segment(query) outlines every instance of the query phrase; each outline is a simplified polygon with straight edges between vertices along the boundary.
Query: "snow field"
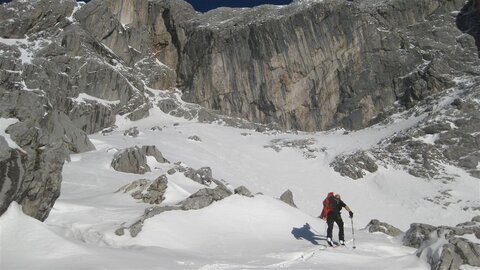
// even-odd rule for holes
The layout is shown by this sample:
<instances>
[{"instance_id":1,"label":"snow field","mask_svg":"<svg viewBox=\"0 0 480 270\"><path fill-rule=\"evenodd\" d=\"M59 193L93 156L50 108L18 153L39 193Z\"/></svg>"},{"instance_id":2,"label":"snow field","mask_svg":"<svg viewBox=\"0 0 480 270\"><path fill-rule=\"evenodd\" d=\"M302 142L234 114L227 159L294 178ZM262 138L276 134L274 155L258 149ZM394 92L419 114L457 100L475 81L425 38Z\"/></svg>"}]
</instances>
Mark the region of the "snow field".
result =
<instances>
[{"instance_id":1,"label":"snow field","mask_svg":"<svg viewBox=\"0 0 480 270\"><path fill-rule=\"evenodd\" d=\"M133 123L120 117L117 120L118 129L107 136L96 134L90 136L97 150L71 156L71 161L64 166L61 195L44 224L23 215L15 204L0 218L2 269L275 269L310 269L320 267L324 269L429 269L428 265L414 255L414 249L402 246L398 239L379 234L371 234L361 229L374 217L406 230L411 222L423 222L435 225L453 225L470 219L473 212L460 210L467 204L478 201L477 182L460 169L450 168L451 173L457 175L456 181L448 183L422 180L394 168L384 168L357 181L343 178L328 165L336 155L372 147L384 138L409 127L421 120L422 116L396 120L389 126L377 126L346 134L341 130L313 133L277 133L267 134L214 124L202 124L165 115L157 109L152 109L148 118ZM231 190L243 184L254 194L260 192L264 194L250 198L234 195L201 210L166 212L146 220L141 233L134 239L127 234L119 237L113 233L118 228L135 222L149 205L135 201L129 194L115 193L122 186L138 179L154 180L179 162L195 169L206 166L212 167L214 179L225 180ZM329 191L340 193L343 200L354 210L355 232L357 249L339 248L325 248L325 223L317 218L321 211L322 200ZM114 154L122 149L136 145L155 145L171 163L162 165L151 159L147 160L153 171L142 175L115 172L110 165ZM161 205L174 205L204 187L178 173L167 176L169 181L165 200ZM274 139L291 141L314 138L315 158L306 159L301 149L283 146L279 152L269 147ZM450 190L452 203L448 207L425 200L437 196L440 190ZM297 209L276 200L287 188L293 192ZM122 132L134 126L141 132L137 138L124 136ZM344 213L346 239L351 240L351 223ZM189 140L192 135L200 136L201 142ZM150 130L155 126L161 127L162 131ZM334 237L339 232L335 226ZM21 261L18 254L25 254Z\"/></svg>"}]
</instances>

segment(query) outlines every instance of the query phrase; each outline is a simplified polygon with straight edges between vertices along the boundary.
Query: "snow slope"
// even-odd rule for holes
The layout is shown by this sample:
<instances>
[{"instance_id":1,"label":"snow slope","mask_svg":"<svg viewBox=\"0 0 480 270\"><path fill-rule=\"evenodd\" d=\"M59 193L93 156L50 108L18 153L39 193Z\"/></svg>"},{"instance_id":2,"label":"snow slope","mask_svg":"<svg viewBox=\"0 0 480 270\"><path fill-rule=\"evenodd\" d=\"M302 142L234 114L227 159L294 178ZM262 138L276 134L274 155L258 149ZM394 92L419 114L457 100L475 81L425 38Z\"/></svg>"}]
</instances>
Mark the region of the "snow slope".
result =
<instances>
[{"instance_id":1,"label":"snow slope","mask_svg":"<svg viewBox=\"0 0 480 270\"><path fill-rule=\"evenodd\" d=\"M118 129L107 135L97 134L90 136L97 150L71 156L71 161L64 166L62 192L46 222L41 223L22 214L19 206L14 204L0 219L2 269L276 269L309 269L321 267L325 269L429 269L428 265L413 254L415 250L401 245L400 240L380 234L371 234L361 229L374 217L406 230L411 222L423 222L435 225L453 225L470 219L473 213L461 210L461 203L444 207L424 199L436 196L441 190L452 189L453 199L461 198L465 201L478 202L477 182L461 170L451 168L459 176L453 183L428 182L392 168L382 168L358 181L343 178L328 166L336 155L374 146L382 139L416 124L423 116L400 117L387 126L379 125L359 131L346 134L341 130L313 133L262 133L214 124L205 124L169 116L155 108L150 110L150 117L136 122L131 122L119 117L117 121ZM114 193L122 186L140 178L154 180L180 161L191 168L211 167L215 178L226 180L230 189L243 185L255 193L264 193L251 198L234 195L201 210L166 212L145 221L142 232L134 239L127 234L119 237L113 232L121 226L135 221L149 205L137 202L128 194ZM325 223L317 218L320 213L322 200L329 191L341 193L343 199L354 211L356 248L349 248L325 248ZM160 164L150 160L151 172L141 175L116 172L110 166L114 154L121 149L136 145L155 145L172 164ZM164 205L175 204L204 187L178 174L168 177L169 184ZM287 189L293 192L297 209L275 199ZM135 126L141 132L137 138L124 136L124 131ZM314 142L306 149L292 146L300 139ZM350 219L345 216L347 241L352 239ZM201 142L187 139L194 135L200 136ZM158 125L162 130L151 130ZM277 151L270 146L277 145Z\"/></svg>"}]
</instances>

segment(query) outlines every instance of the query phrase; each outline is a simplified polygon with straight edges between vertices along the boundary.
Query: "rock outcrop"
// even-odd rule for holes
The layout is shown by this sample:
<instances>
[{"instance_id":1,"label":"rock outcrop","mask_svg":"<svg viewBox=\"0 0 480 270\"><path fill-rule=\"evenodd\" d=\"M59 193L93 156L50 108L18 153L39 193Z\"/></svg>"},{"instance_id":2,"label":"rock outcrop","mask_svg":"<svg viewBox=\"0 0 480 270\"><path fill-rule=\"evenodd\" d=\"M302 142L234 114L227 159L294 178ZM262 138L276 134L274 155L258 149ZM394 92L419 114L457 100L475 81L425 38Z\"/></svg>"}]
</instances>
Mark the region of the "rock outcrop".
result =
<instances>
[{"instance_id":1,"label":"rock outcrop","mask_svg":"<svg viewBox=\"0 0 480 270\"><path fill-rule=\"evenodd\" d=\"M237 187L234 191L235 194L240 194L238 195L249 197L254 197L250 191L249 189L244 186L239 186L241 187Z\"/></svg>"},{"instance_id":2,"label":"rock outcrop","mask_svg":"<svg viewBox=\"0 0 480 270\"><path fill-rule=\"evenodd\" d=\"M95 36L91 34L92 29L85 29L82 16L76 17L85 7L73 0L41 0L37 1L14 1L0 6L0 108L0 118L17 118L19 122L9 127L7 132L21 149L7 150L0 161L3 172L9 172L7 177L0 179L0 215L13 200L21 203L24 213L44 221L60 192L62 166L70 153L78 153L95 149L86 136L114 125L116 115L130 116L134 119L141 115L146 116L144 103L149 103L145 93L148 86L158 86L169 85L166 81L175 81L174 72L165 72L163 77L159 74L152 75L147 72L141 76L140 68L130 67ZM149 70L172 70L157 61L145 61L141 63L149 63ZM140 78L148 81L148 85L144 85Z\"/></svg>"},{"instance_id":3,"label":"rock outcrop","mask_svg":"<svg viewBox=\"0 0 480 270\"><path fill-rule=\"evenodd\" d=\"M371 233L376 232L380 232L388 235L394 237L400 236L403 232L399 229L387 223L379 221L380 220L374 219L369 222L370 223L366 226L365 230L366 229Z\"/></svg>"},{"instance_id":4,"label":"rock outcrop","mask_svg":"<svg viewBox=\"0 0 480 270\"><path fill-rule=\"evenodd\" d=\"M354 180L365 177L366 171L372 173L377 171L378 167L374 159L365 152L358 152L351 155L341 156L337 157L331 164L331 165L336 172L340 173L340 175L349 177Z\"/></svg>"},{"instance_id":5,"label":"rock outcrop","mask_svg":"<svg viewBox=\"0 0 480 270\"><path fill-rule=\"evenodd\" d=\"M162 163L168 163L168 160L166 160L158 149L154 146L144 146L140 147L136 146L135 147L127 148L122 150L115 154L111 163L112 168L117 171L129 173L142 174L152 171L147 162L147 156L151 156L155 158L157 162Z\"/></svg>"},{"instance_id":6,"label":"rock outcrop","mask_svg":"<svg viewBox=\"0 0 480 270\"><path fill-rule=\"evenodd\" d=\"M214 180L212 176L212 171L210 167L203 167L197 170L196 170L192 168L186 168L186 172L184 172L184 175L188 178L192 179L192 180L201 184L209 186Z\"/></svg>"},{"instance_id":7,"label":"rock outcrop","mask_svg":"<svg viewBox=\"0 0 480 270\"><path fill-rule=\"evenodd\" d=\"M411 224L409 229L405 234L403 238L403 244L407 246L412 247L419 248L421 244L425 241L429 239L431 232L436 231L436 227L431 225L418 223L415 223Z\"/></svg>"},{"instance_id":8,"label":"rock outcrop","mask_svg":"<svg viewBox=\"0 0 480 270\"><path fill-rule=\"evenodd\" d=\"M23 120L7 127L6 132L19 148L13 150L7 145L2 145L2 154L0 158L0 169L2 177L0 179L0 214L6 210L12 201L18 202L25 213L40 220L46 219L55 201L59 197L62 177L62 166L70 153L79 153L95 149L83 130L77 129L66 115L56 110L47 111L44 107L35 108L44 98L31 93L21 93L9 92L0 87L0 117L15 117Z\"/></svg>"},{"instance_id":9,"label":"rock outcrop","mask_svg":"<svg viewBox=\"0 0 480 270\"><path fill-rule=\"evenodd\" d=\"M426 117L410 128L383 140L380 144L367 151L362 151L337 157L330 165L338 172L353 179L358 179L364 177L366 171L373 173L377 170L378 166L393 166L403 170L414 176L425 179L437 179L448 182L452 178L446 173L444 168L448 165L462 168L474 177L480 178L480 171L477 167L480 160L480 146L479 142L480 122L480 106L476 101L480 96L478 90L480 86L480 79L476 77L464 77L459 79L450 94L439 94L426 99L418 104L416 108L411 110L404 116L409 117L422 114ZM444 100L443 105L438 104L438 100Z\"/></svg>"},{"instance_id":10,"label":"rock outcrop","mask_svg":"<svg viewBox=\"0 0 480 270\"><path fill-rule=\"evenodd\" d=\"M457 270L464 264L477 267L480 267L480 244L478 244L479 238L476 236L480 234L480 216L476 216L470 222L466 222L453 227L442 226L436 227L424 224L412 224L409 230L405 233L404 240L404 244L410 246L418 248L416 255L427 261L431 266L431 270ZM475 238L474 242L470 241L468 236Z\"/></svg>"},{"instance_id":11,"label":"rock outcrop","mask_svg":"<svg viewBox=\"0 0 480 270\"><path fill-rule=\"evenodd\" d=\"M180 203L182 210L196 210L204 208L208 206L214 202L221 200L233 194L231 191L223 185L219 185L213 189L206 188L202 189L195 193L190 196L182 202Z\"/></svg>"},{"instance_id":12,"label":"rock outcrop","mask_svg":"<svg viewBox=\"0 0 480 270\"><path fill-rule=\"evenodd\" d=\"M296 208L297 207L294 202L293 194L290 190L286 190L280 197L280 200L289 205Z\"/></svg>"},{"instance_id":13,"label":"rock outcrop","mask_svg":"<svg viewBox=\"0 0 480 270\"><path fill-rule=\"evenodd\" d=\"M168 185L168 181L167 176L163 175L152 181L145 179L140 179L126 185L117 190L116 193L121 192L125 193L129 193L134 199L143 201L144 203L155 204L159 204L165 199L164 195L166 191Z\"/></svg>"},{"instance_id":14,"label":"rock outcrop","mask_svg":"<svg viewBox=\"0 0 480 270\"><path fill-rule=\"evenodd\" d=\"M132 237L136 237L142 230L144 221L147 219L160 214L167 211L171 211L180 210L184 211L193 210L198 210L206 207L212 204L213 202L222 200L233 194L225 185L218 182L216 182L217 186L214 188L203 188L191 195L187 198L181 202L176 205L172 206L158 206L147 208L142 216L131 224L117 229L114 233L120 236L124 234L127 228Z\"/></svg>"}]
</instances>

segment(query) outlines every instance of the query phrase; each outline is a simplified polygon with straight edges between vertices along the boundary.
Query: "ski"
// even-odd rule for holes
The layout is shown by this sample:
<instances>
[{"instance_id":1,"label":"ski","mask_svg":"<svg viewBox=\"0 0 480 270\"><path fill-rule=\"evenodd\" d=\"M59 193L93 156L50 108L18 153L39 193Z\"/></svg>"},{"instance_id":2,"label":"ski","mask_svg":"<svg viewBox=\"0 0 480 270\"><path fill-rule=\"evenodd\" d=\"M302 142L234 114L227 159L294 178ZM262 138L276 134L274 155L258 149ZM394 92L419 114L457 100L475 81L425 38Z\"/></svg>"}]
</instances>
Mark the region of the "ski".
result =
<instances>
[{"instance_id":1,"label":"ski","mask_svg":"<svg viewBox=\"0 0 480 270\"><path fill-rule=\"evenodd\" d=\"M337 242L333 241L329 242L330 241L327 241L328 247L334 248L338 248L340 246Z\"/></svg>"}]
</instances>

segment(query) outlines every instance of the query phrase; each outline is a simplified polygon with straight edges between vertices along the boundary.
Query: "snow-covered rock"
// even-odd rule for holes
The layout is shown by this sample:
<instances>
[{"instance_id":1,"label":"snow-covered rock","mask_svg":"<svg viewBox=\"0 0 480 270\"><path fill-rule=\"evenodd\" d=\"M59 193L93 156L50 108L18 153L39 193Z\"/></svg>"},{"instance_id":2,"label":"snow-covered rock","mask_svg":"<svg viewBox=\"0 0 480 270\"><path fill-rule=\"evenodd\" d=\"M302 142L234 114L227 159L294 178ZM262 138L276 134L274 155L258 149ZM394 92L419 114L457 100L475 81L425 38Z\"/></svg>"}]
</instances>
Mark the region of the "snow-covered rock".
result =
<instances>
[{"instance_id":1,"label":"snow-covered rock","mask_svg":"<svg viewBox=\"0 0 480 270\"><path fill-rule=\"evenodd\" d=\"M197 170L196 170L192 168L187 168L185 173L183 174L187 177L198 183L209 186L213 181L214 180L212 176L212 171L210 167L203 167Z\"/></svg>"},{"instance_id":2,"label":"snow-covered rock","mask_svg":"<svg viewBox=\"0 0 480 270\"><path fill-rule=\"evenodd\" d=\"M147 161L147 156L153 156L158 163L167 163L168 161L164 158L159 150L154 146L142 146L142 148L136 146L130 148L124 149L116 153L111 163L112 168L118 171L123 172L139 174L143 174L147 172L152 171Z\"/></svg>"},{"instance_id":3,"label":"snow-covered rock","mask_svg":"<svg viewBox=\"0 0 480 270\"><path fill-rule=\"evenodd\" d=\"M418 248L425 241L429 240L431 232L433 232L437 228L434 226L426 224L414 223L412 225L411 223L409 230L407 230L403 238L403 244L407 246Z\"/></svg>"},{"instance_id":4,"label":"snow-covered rock","mask_svg":"<svg viewBox=\"0 0 480 270\"><path fill-rule=\"evenodd\" d=\"M164 175L162 175L156 179L152 181L145 179L140 179L135 181L120 188L117 192L130 193L134 199L143 201L144 203L153 204L159 204L165 199L164 195L168 185L168 178Z\"/></svg>"},{"instance_id":5,"label":"snow-covered rock","mask_svg":"<svg viewBox=\"0 0 480 270\"><path fill-rule=\"evenodd\" d=\"M237 187L234 191L235 194L237 194L248 197L253 197L252 193L251 193L249 189L244 186L239 186L241 187Z\"/></svg>"},{"instance_id":6,"label":"snow-covered rock","mask_svg":"<svg viewBox=\"0 0 480 270\"><path fill-rule=\"evenodd\" d=\"M280 200L293 207L298 207L295 204L292 191L291 190L287 190L280 196Z\"/></svg>"},{"instance_id":7,"label":"snow-covered rock","mask_svg":"<svg viewBox=\"0 0 480 270\"><path fill-rule=\"evenodd\" d=\"M374 219L367 224L366 229L371 233L376 232L380 232L391 236L396 237L402 234L403 232L399 229L387 223L379 221L380 220Z\"/></svg>"},{"instance_id":8,"label":"snow-covered rock","mask_svg":"<svg viewBox=\"0 0 480 270\"><path fill-rule=\"evenodd\" d=\"M436 227L423 224L413 224L409 231L406 232L404 239L404 244L411 245L419 247L416 253L419 257L425 260L431 265L431 269L436 270L454 270L459 269L463 265L468 265L476 267L480 267L480 239L476 236L480 230L480 216L475 216L471 222L466 222L453 227L444 226Z\"/></svg>"},{"instance_id":9,"label":"snow-covered rock","mask_svg":"<svg viewBox=\"0 0 480 270\"><path fill-rule=\"evenodd\" d=\"M182 202L180 204L183 210L196 210L204 208L208 206L214 202L221 200L233 194L231 191L223 185L219 185L213 189L207 188L202 189L192 195Z\"/></svg>"}]
</instances>

